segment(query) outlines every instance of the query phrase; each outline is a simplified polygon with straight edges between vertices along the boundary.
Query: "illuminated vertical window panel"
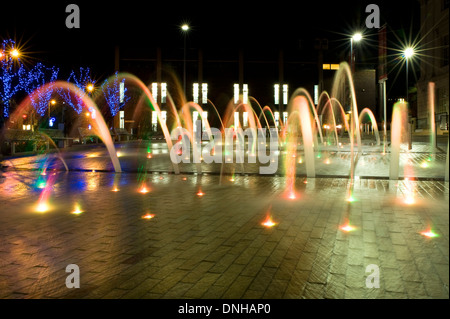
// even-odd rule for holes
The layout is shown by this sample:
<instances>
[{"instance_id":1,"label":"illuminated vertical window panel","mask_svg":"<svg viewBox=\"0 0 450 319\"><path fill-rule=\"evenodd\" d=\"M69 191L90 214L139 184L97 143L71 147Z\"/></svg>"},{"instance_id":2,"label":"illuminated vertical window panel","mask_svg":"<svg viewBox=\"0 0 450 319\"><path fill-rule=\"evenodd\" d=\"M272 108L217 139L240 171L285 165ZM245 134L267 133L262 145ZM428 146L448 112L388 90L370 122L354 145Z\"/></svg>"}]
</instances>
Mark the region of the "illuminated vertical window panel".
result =
<instances>
[{"instance_id":1,"label":"illuminated vertical window panel","mask_svg":"<svg viewBox=\"0 0 450 319\"><path fill-rule=\"evenodd\" d=\"M243 115L243 126L245 129L248 125L248 112L244 112Z\"/></svg>"},{"instance_id":2,"label":"illuminated vertical window panel","mask_svg":"<svg viewBox=\"0 0 450 319\"><path fill-rule=\"evenodd\" d=\"M207 104L208 96L208 85L207 83L203 83L202 86L202 104Z\"/></svg>"},{"instance_id":3,"label":"illuminated vertical window panel","mask_svg":"<svg viewBox=\"0 0 450 319\"><path fill-rule=\"evenodd\" d=\"M314 104L317 105L318 105L319 95L319 87L318 85L314 85Z\"/></svg>"},{"instance_id":4,"label":"illuminated vertical window panel","mask_svg":"<svg viewBox=\"0 0 450 319\"><path fill-rule=\"evenodd\" d=\"M275 105L279 105L279 86L280 88L279 84L275 84L274 87L274 103Z\"/></svg>"},{"instance_id":5,"label":"illuminated vertical window panel","mask_svg":"<svg viewBox=\"0 0 450 319\"><path fill-rule=\"evenodd\" d=\"M288 112L283 112L283 121L282 119L284 126L287 122L288 118Z\"/></svg>"},{"instance_id":6,"label":"illuminated vertical window panel","mask_svg":"<svg viewBox=\"0 0 450 319\"><path fill-rule=\"evenodd\" d=\"M119 128L124 129L125 127L124 125L125 121L124 116L125 118L124 113L124 111L119 111ZM153 113L155 113L154 111Z\"/></svg>"},{"instance_id":7,"label":"illuminated vertical window panel","mask_svg":"<svg viewBox=\"0 0 450 319\"><path fill-rule=\"evenodd\" d=\"M193 111L192 119L193 123L193 131L196 132L197 132L197 122L199 118L199 114L198 111Z\"/></svg>"},{"instance_id":8,"label":"illuminated vertical window panel","mask_svg":"<svg viewBox=\"0 0 450 319\"><path fill-rule=\"evenodd\" d=\"M234 127L237 128L239 127L239 112L234 112Z\"/></svg>"},{"instance_id":9,"label":"illuminated vertical window panel","mask_svg":"<svg viewBox=\"0 0 450 319\"><path fill-rule=\"evenodd\" d=\"M158 102L158 83L152 83L151 88L152 86L152 95L155 101Z\"/></svg>"},{"instance_id":10,"label":"illuminated vertical window panel","mask_svg":"<svg viewBox=\"0 0 450 319\"><path fill-rule=\"evenodd\" d=\"M161 119L163 123L166 123L167 117L167 111L161 111Z\"/></svg>"},{"instance_id":11,"label":"illuminated vertical window panel","mask_svg":"<svg viewBox=\"0 0 450 319\"><path fill-rule=\"evenodd\" d=\"M239 101L239 97L240 91L239 84L234 84L234 104L237 104Z\"/></svg>"},{"instance_id":12,"label":"illuminated vertical window panel","mask_svg":"<svg viewBox=\"0 0 450 319\"><path fill-rule=\"evenodd\" d=\"M202 130L205 131L206 127L206 122L208 118L208 113L207 111L203 111L202 114Z\"/></svg>"},{"instance_id":13,"label":"illuminated vertical window panel","mask_svg":"<svg viewBox=\"0 0 450 319\"><path fill-rule=\"evenodd\" d=\"M279 126L280 115L278 111L274 112L275 123L277 127L278 126Z\"/></svg>"},{"instance_id":14,"label":"illuminated vertical window panel","mask_svg":"<svg viewBox=\"0 0 450 319\"><path fill-rule=\"evenodd\" d=\"M249 93L248 84L243 84L243 103L246 104L248 103L248 99Z\"/></svg>"},{"instance_id":15,"label":"illuminated vertical window panel","mask_svg":"<svg viewBox=\"0 0 450 319\"><path fill-rule=\"evenodd\" d=\"M158 120L157 113L158 112L154 111L152 113L152 129L154 132L157 131L157 126Z\"/></svg>"},{"instance_id":16,"label":"illuminated vertical window panel","mask_svg":"<svg viewBox=\"0 0 450 319\"><path fill-rule=\"evenodd\" d=\"M119 102L122 103L124 102L125 92L125 83L123 82L120 83L119 93L120 97L119 98Z\"/></svg>"},{"instance_id":17,"label":"illuminated vertical window panel","mask_svg":"<svg viewBox=\"0 0 450 319\"><path fill-rule=\"evenodd\" d=\"M167 83L161 83L161 103L166 103L167 91Z\"/></svg>"},{"instance_id":18,"label":"illuminated vertical window panel","mask_svg":"<svg viewBox=\"0 0 450 319\"><path fill-rule=\"evenodd\" d=\"M198 104L199 100L199 85L198 83L194 83L193 86L193 102Z\"/></svg>"},{"instance_id":19,"label":"illuminated vertical window panel","mask_svg":"<svg viewBox=\"0 0 450 319\"><path fill-rule=\"evenodd\" d=\"M287 84L283 84L283 104L286 105L288 104L288 86Z\"/></svg>"}]
</instances>

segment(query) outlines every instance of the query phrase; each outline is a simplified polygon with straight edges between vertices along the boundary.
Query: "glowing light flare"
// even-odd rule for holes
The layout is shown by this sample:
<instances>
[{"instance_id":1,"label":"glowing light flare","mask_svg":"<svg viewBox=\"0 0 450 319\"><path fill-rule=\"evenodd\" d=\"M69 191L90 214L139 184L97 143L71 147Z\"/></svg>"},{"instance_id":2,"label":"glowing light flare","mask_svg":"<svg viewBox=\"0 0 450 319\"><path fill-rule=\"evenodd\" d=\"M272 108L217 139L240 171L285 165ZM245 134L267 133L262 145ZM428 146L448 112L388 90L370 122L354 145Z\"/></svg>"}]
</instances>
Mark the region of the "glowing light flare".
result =
<instances>
[{"instance_id":1,"label":"glowing light flare","mask_svg":"<svg viewBox=\"0 0 450 319\"><path fill-rule=\"evenodd\" d=\"M293 200L297 198L296 194L294 193L296 192L291 191L288 196L289 199Z\"/></svg>"},{"instance_id":2,"label":"glowing light flare","mask_svg":"<svg viewBox=\"0 0 450 319\"><path fill-rule=\"evenodd\" d=\"M260 224L263 225L265 227L269 228L273 227L278 224L277 223L273 221L272 216L269 214L268 213L266 219Z\"/></svg>"},{"instance_id":3,"label":"glowing light flare","mask_svg":"<svg viewBox=\"0 0 450 319\"><path fill-rule=\"evenodd\" d=\"M152 154L150 153L148 153L147 156L148 159L151 159L152 158Z\"/></svg>"},{"instance_id":4,"label":"glowing light flare","mask_svg":"<svg viewBox=\"0 0 450 319\"><path fill-rule=\"evenodd\" d=\"M48 211L49 211L50 208L47 202L45 201L40 201L37 206L36 209L36 211L40 213L44 213Z\"/></svg>"},{"instance_id":5,"label":"glowing light flare","mask_svg":"<svg viewBox=\"0 0 450 319\"><path fill-rule=\"evenodd\" d=\"M422 168L428 168L429 166L429 165L426 161L424 162L420 165Z\"/></svg>"},{"instance_id":6,"label":"glowing light flare","mask_svg":"<svg viewBox=\"0 0 450 319\"><path fill-rule=\"evenodd\" d=\"M404 57L407 59L411 58L415 53L414 48L410 47L409 47L405 49L403 53L404 53Z\"/></svg>"},{"instance_id":7,"label":"glowing light flare","mask_svg":"<svg viewBox=\"0 0 450 319\"><path fill-rule=\"evenodd\" d=\"M142 220L143 219L149 220L154 218L155 216L155 214L146 213L146 214L142 216Z\"/></svg>"},{"instance_id":8,"label":"glowing light flare","mask_svg":"<svg viewBox=\"0 0 450 319\"><path fill-rule=\"evenodd\" d=\"M76 204L73 211L71 213L75 215L81 215L79 214L83 213L79 204Z\"/></svg>"},{"instance_id":9,"label":"glowing light flare","mask_svg":"<svg viewBox=\"0 0 450 319\"><path fill-rule=\"evenodd\" d=\"M347 202L354 202L355 200L356 199L352 196L354 195L350 195L347 199Z\"/></svg>"},{"instance_id":10,"label":"glowing light flare","mask_svg":"<svg viewBox=\"0 0 450 319\"><path fill-rule=\"evenodd\" d=\"M356 230L356 227L352 226L349 222L339 227L342 231L349 232Z\"/></svg>"},{"instance_id":11,"label":"glowing light flare","mask_svg":"<svg viewBox=\"0 0 450 319\"><path fill-rule=\"evenodd\" d=\"M420 232L420 234L426 237L431 238L438 237L439 235L433 232L431 228L428 229L424 231Z\"/></svg>"},{"instance_id":12,"label":"glowing light flare","mask_svg":"<svg viewBox=\"0 0 450 319\"><path fill-rule=\"evenodd\" d=\"M141 194L145 194L151 191L145 186L147 185L142 185L140 189L139 190L139 191Z\"/></svg>"},{"instance_id":13,"label":"glowing light flare","mask_svg":"<svg viewBox=\"0 0 450 319\"><path fill-rule=\"evenodd\" d=\"M200 197L204 196L205 194L205 193L201 191L203 190L199 190L196 195Z\"/></svg>"},{"instance_id":14,"label":"glowing light flare","mask_svg":"<svg viewBox=\"0 0 450 319\"><path fill-rule=\"evenodd\" d=\"M89 92L93 92L94 90L94 85L91 83L90 83L86 86L86 90Z\"/></svg>"},{"instance_id":15,"label":"glowing light flare","mask_svg":"<svg viewBox=\"0 0 450 319\"><path fill-rule=\"evenodd\" d=\"M119 192L119 190L117 186L116 186L111 190L114 192Z\"/></svg>"},{"instance_id":16,"label":"glowing light flare","mask_svg":"<svg viewBox=\"0 0 450 319\"><path fill-rule=\"evenodd\" d=\"M409 195L410 196L407 196L404 202L405 204L410 205L414 204L415 202L415 200L413 196Z\"/></svg>"},{"instance_id":17,"label":"glowing light flare","mask_svg":"<svg viewBox=\"0 0 450 319\"><path fill-rule=\"evenodd\" d=\"M20 52L16 49L11 50L11 53L10 53L13 58L18 58L20 56Z\"/></svg>"}]
</instances>

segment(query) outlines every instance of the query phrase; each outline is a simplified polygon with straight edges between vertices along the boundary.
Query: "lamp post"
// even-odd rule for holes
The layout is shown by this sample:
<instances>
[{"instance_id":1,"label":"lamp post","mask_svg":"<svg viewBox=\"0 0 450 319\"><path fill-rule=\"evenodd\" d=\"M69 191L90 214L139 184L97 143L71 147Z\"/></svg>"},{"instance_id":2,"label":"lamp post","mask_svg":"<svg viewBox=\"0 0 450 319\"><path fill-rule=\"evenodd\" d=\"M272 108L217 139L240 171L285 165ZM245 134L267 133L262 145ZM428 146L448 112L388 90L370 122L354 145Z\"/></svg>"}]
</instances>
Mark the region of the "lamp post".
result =
<instances>
[{"instance_id":1,"label":"lamp post","mask_svg":"<svg viewBox=\"0 0 450 319\"><path fill-rule=\"evenodd\" d=\"M188 24L183 24L181 28L183 32L184 36L184 45L183 64L183 91L185 98L186 96L186 39L187 33L189 30L190 29Z\"/></svg>"},{"instance_id":2,"label":"lamp post","mask_svg":"<svg viewBox=\"0 0 450 319\"><path fill-rule=\"evenodd\" d=\"M354 48L354 43L360 42L362 39L362 34L360 33L356 33L351 37L351 41L350 60L350 67L352 72L354 72L355 67Z\"/></svg>"},{"instance_id":3,"label":"lamp post","mask_svg":"<svg viewBox=\"0 0 450 319\"><path fill-rule=\"evenodd\" d=\"M409 47L405 49L403 53L405 59L406 65L406 96L405 101L408 101L409 83L409 60L414 54L415 53L413 48Z\"/></svg>"},{"instance_id":4,"label":"lamp post","mask_svg":"<svg viewBox=\"0 0 450 319\"><path fill-rule=\"evenodd\" d=\"M408 47L404 50L403 54L405 59L406 67L406 91L405 102L408 102L409 98L408 96L409 90L409 60L414 54L415 53L413 48L412 47ZM412 130L411 115L409 111L408 113L408 128L409 132L408 137L408 149L411 150L412 148Z\"/></svg>"}]
</instances>

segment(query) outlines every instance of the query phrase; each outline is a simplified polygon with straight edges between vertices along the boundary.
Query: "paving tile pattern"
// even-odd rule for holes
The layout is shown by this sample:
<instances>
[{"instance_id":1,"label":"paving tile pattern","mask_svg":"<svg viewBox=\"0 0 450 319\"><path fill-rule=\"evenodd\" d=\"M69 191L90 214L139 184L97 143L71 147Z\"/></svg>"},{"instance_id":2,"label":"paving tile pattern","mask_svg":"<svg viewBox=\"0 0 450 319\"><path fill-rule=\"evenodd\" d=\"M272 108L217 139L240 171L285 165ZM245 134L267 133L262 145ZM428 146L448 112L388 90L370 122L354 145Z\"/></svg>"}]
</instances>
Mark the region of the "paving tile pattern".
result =
<instances>
[{"instance_id":1,"label":"paving tile pattern","mask_svg":"<svg viewBox=\"0 0 450 319\"><path fill-rule=\"evenodd\" d=\"M90 172L47 172L54 182L48 197L51 208L46 214L34 211L43 190L33 188L38 172L22 171L7 171L0 175L0 298L105 298L109 299L130 298L276 298L291 299L346 298L449 298L449 184L438 181L396 181L360 179L353 184L354 203L346 201L350 184L348 179L332 178L296 179L296 200L287 199L285 191L286 179L282 177L254 176L236 176L232 182L228 176L221 179L217 175L125 174ZM68 275L65 270L68 264L77 264L80 270L80 288L67 289L65 282ZM366 288L367 265L379 266L380 288ZM426 238L419 233L431 227L440 237ZM269 229L261 225L269 214L277 224ZM345 233L339 227L348 221L357 229ZM143 180L151 191L142 195L138 190ZM78 215L70 214L77 202L84 212ZM412 194L415 202L409 206L404 200ZM155 214L153 219L142 219L145 213ZM111 192L114 185L118 185L119 192ZM196 195L200 188L205 196Z\"/></svg>"}]
</instances>

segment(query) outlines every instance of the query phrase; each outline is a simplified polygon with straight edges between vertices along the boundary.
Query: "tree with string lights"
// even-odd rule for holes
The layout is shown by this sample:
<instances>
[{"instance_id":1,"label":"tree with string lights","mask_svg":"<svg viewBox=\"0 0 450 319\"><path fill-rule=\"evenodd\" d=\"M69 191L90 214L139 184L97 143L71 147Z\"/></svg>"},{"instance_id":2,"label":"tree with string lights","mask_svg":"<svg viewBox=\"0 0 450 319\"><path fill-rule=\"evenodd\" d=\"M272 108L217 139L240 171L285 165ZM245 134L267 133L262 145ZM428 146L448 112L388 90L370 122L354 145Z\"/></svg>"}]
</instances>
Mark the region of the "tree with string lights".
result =
<instances>
[{"instance_id":1,"label":"tree with string lights","mask_svg":"<svg viewBox=\"0 0 450 319\"><path fill-rule=\"evenodd\" d=\"M126 94L127 89L125 87L125 78L119 81L118 72L116 72L114 76L109 79L106 79L103 83L101 87L108 106L113 117L119 112L130 99Z\"/></svg>"},{"instance_id":2,"label":"tree with string lights","mask_svg":"<svg viewBox=\"0 0 450 319\"><path fill-rule=\"evenodd\" d=\"M22 82L25 92L30 96L31 104L38 114L42 116L44 115L49 106L50 101L54 92L54 86L53 82L57 80L59 69L55 67L47 67L40 63L39 63L34 66L34 68L27 72L23 81ZM43 86L48 83L46 87Z\"/></svg>"},{"instance_id":3,"label":"tree with string lights","mask_svg":"<svg viewBox=\"0 0 450 319\"><path fill-rule=\"evenodd\" d=\"M22 81L25 77L26 71L20 59L20 53L16 46L15 42L12 40L4 40L1 45L0 50L0 102L3 106L2 118L9 118L9 113L10 101L23 87Z\"/></svg>"},{"instance_id":4,"label":"tree with string lights","mask_svg":"<svg viewBox=\"0 0 450 319\"><path fill-rule=\"evenodd\" d=\"M92 79L90 69L86 68L80 67L79 72L72 71L67 81L75 85L83 92L83 96L76 94L67 88L61 88L57 89L58 94L63 98L66 103L70 106L79 114L82 112L84 104L83 99L85 94L93 90L96 81Z\"/></svg>"}]
</instances>

